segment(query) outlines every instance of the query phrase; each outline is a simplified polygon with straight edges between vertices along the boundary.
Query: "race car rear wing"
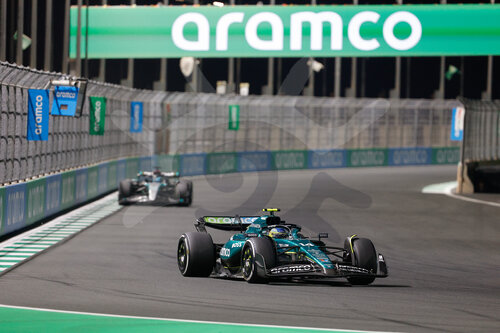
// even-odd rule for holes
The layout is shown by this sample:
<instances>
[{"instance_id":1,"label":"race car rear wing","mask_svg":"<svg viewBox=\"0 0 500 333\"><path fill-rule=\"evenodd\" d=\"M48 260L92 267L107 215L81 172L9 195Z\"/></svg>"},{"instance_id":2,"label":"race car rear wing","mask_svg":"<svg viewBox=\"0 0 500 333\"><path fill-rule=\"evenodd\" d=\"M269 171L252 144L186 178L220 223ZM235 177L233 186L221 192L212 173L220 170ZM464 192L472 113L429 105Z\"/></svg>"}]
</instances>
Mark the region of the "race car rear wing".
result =
<instances>
[{"instance_id":1,"label":"race car rear wing","mask_svg":"<svg viewBox=\"0 0 500 333\"><path fill-rule=\"evenodd\" d=\"M243 231L250 225L255 221L261 217L258 216L237 216L204 216L199 218L195 223L195 227L198 231L202 232L206 232L206 226L216 229L227 230L239 231Z\"/></svg>"}]
</instances>

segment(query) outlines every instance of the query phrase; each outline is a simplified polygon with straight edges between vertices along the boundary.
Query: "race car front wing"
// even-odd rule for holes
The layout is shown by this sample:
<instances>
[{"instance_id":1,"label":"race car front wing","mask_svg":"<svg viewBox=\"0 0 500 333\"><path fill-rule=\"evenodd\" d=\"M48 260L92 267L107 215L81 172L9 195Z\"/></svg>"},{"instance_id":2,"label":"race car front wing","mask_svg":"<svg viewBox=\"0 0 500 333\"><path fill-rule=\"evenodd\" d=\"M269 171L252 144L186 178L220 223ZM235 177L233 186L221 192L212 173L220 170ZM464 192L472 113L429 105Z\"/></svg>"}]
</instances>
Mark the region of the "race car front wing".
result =
<instances>
[{"instance_id":1,"label":"race car front wing","mask_svg":"<svg viewBox=\"0 0 500 333\"><path fill-rule=\"evenodd\" d=\"M327 269L317 264L308 262L292 263L281 265L267 269L265 266L264 259L258 254L256 258L256 262L259 275L268 277L269 278L292 277L325 278L341 278L365 276L383 278L388 276L387 266L386 266L384 257L380 254L378 256L378 267L377 272L373 272L366 269L342 263L336 263L333 269Z\"/></svg>"}]
</instances>

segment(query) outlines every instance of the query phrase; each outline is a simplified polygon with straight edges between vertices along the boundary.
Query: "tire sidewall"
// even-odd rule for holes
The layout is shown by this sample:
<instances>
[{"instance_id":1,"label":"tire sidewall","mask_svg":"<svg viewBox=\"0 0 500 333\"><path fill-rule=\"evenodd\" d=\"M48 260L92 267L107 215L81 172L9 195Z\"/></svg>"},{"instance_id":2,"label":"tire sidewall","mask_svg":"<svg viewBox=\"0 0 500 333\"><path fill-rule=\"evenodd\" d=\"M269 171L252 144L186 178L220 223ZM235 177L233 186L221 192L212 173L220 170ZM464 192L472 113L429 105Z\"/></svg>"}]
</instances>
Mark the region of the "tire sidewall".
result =
<instances>
[{"instance_id":1,"label":"tire sidewall","mask_svg":"<svg viewBox=\"0 0 500 333\"><path fill-rule=\"evenodd\" d=\"M184 243L186 248L186 261L185 268L182 270L180 266L178 268L183 276L190 276L207 277L212 273L215 262L215 254L213 241L210 235L211 234L199 232L189 232L182 235L179 239L177 250L177 260L179 260L179 250L182 243Z\"/></svg>"},{"instance_id":2,"label":"tire sidewall","mask_svg":"<svg viewBox=\"0 0 500 333\"><path fill-rule=\"evenodd\" d=\"M246 276L243 274L244 279L248 282L253 283L260 283L265 282L269 279L265 276L259 276L257 271L256 264L257 255L263 256L265 268L268 269L274 267L276 263L276 253L274 244L273 240L267 237L255 237L249 239L246 241L242 251L242 274L244 266L243 257L246 249L249 248L252 252L251 273L250 275Z\"/></svg>"}]
</instances>

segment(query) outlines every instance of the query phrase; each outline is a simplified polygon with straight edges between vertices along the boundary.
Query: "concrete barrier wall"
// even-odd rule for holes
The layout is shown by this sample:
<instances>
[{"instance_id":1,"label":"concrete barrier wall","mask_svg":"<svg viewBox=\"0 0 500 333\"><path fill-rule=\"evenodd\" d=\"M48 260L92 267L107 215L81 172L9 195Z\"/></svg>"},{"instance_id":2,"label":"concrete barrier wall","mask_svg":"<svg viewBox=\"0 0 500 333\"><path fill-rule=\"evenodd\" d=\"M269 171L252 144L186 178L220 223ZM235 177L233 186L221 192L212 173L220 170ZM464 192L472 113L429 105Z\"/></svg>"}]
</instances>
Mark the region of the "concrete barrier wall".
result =
<instances>
[{"instance_id":1,"label":"concrete barrier wall","mask_svg":"<svg viewBox=\"0 0 500 333\"><path fill-rule=\"evenodd\" d=\"M16 184L0 188L0 237L29 226L41 220L109 192L117 189L119 181L126 178L132 178L141 170L149 170L158 165L163 171L179 171L182 176L280 170L313 169L353 167L421 165L440 164L453 164L459 161L459 148L441 148L418 147L414 148L356 149L266 151L223 153L208 153L176 155L161 155L152 157L129 158L106 162L89 167L68 171L23 183Z\"/></svg>"},{"instance_id":2,"label":"concrete barrier wall","mask_svg":"<svg viewBox=\"0 0 500 333\"><path fill-rule=\"evenodd\" d=\"M143 158L132 158L100 163L93 166L64 172L26 182L0 188L0 236L6 235L29 226L44 219L116 189L120 180L129 177L134 177L141 168L145 170L152 169L152 158L145 157Z\"/></svg>"}]
</instances>

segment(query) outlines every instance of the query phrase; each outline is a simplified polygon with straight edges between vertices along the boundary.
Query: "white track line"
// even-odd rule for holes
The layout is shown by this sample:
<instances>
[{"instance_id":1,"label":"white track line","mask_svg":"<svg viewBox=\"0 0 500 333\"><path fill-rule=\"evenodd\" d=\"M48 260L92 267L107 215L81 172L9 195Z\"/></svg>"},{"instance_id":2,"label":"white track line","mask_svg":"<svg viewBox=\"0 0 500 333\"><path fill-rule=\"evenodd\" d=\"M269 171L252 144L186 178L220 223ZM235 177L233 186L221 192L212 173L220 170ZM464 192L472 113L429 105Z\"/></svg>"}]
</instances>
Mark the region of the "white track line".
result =
<instances>
[{"instance_id":1,"label":"white track line","mask_svg":"<svg viewBox=\"0 0 500 333\"><path fill-rule=\"evenodd\" d=\"M60 313L105 317L132 319L138 319L151 320L166 321L186 323L196 323L214 325L224 325L249 327L275 328L309 330L316 331L334 331L349 332L372 333L388 333L388 331L374 331L354 330L350 330L330 328L297 327L293 326L269 325L250 324L238 323L210 321L185 320L181 319L166 318L152 317L134 316L120 315L85 312L58 310L42 308L36 308L19 306L15 306L0 304L0 307L18 309L38 311Z\"/></svg>"},{"instance_id":2,"label":"white track line","mask_svg":"<svg viewBox=\"0 0 500 333\"><path fill-rule=\"evenodd\" d=\"M454 182L449 182L437 184L428 185L422 189L422 193L443 194L453 198L474 203L482 204L491 206L496 207L500 207L500 203L497 203L478 199L466 197L453 193L457 186L457 181L452 181Z\"/></svg>"}]
</instances>

